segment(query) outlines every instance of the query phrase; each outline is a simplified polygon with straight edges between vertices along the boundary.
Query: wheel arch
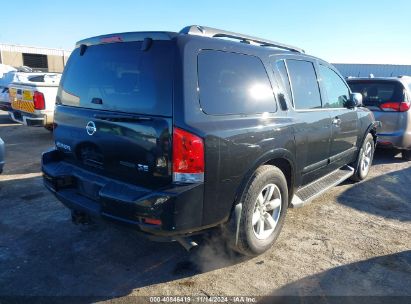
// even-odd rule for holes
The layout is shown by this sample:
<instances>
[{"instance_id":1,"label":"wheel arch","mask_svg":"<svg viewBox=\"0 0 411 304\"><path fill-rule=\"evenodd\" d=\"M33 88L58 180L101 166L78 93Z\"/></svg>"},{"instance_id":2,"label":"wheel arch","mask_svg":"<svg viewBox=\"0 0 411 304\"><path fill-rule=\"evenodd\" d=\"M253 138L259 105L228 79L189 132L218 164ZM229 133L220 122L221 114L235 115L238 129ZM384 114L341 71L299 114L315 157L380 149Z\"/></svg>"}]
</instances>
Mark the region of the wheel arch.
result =
<instances>
[{"instance_id":1,"label":"wheel arch","mask_svg":"<svg viewBox=\"0 0 411 304\"><path fill-rule=\"evenodd\" d=\"M237 190L233 204L233 208L241 199L250 183L252 179L253 175L258 168L263 165L270 165L278 167L283 173L286 178L287 182L289 201L290 201L294 192L295 178L295 160L292 153L285 149L277 149L270 151L258 158L247 172L244 177Z\"/></svg>"},{"instance_id":2,"label":"wheel arch","mask_svg":"<svg viewBox=\"0 0 411 304\"><path fill-rule=\"evenodd\" d=\"M365 139L368 134L372 134L374 141L375 145L377 142L377 128L382 124L378 121L374 121L370 123L363 134L358 143L359 146L363 146L362 145Z\"/></svg>"}]
</instances>

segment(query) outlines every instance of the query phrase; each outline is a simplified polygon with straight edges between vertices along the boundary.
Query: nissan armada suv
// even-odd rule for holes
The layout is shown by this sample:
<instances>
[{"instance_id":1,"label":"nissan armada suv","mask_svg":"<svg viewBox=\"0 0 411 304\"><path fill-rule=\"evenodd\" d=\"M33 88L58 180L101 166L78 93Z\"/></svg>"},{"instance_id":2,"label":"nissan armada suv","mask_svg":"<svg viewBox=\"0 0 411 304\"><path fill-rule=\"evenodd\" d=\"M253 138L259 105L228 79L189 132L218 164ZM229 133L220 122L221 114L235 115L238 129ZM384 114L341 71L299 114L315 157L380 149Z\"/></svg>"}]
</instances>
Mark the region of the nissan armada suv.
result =
<instances>
[{"instance_id":1,"label":"nissan armada suv","mask_svg":"<svg viewBox=\"0 0 411 304\"><path fill-rule=\"evenodd\" d=\"M372 162L378 125L370 111L361 106L361 94L353 94L337 70L325 61L306 55L302 49L267 40L201 26L189 26L178 32L137 32L106 35L83 40L77 43L63 74L57 96L54 123L55 148L43 154L42 165L45 186L65 205L72 210L72 217L75 222L84 222L95 216L126 225L154 239L176 240L187 245L191 236L212 228L221 227L233 249L247 255L260 254L272 246L283 225L287 208L302 206L313 198L348 178L358 181L366 177Z\"/></svg>"}]
</instances>

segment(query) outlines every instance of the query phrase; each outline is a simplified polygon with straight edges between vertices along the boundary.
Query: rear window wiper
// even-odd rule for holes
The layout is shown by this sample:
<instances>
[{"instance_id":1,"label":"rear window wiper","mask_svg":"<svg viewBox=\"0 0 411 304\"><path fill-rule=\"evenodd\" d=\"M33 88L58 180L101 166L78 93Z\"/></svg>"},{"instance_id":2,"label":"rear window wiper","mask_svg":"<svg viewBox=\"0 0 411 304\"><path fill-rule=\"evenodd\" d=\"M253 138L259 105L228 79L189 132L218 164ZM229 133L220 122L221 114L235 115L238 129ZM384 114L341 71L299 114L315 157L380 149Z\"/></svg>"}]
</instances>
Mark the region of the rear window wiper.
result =
<instances>
[{"instance_id":1,"label":"rear window wiper","mask_svg":"<svg viewBox=\"0 0 411 304\"><path fill-rule=\"evenodd\" d=\"M147 117L134 115L120 114L95 114L94 117L95 118L103 120L112 121L150 121L153 119L149 117Z\"/></svg>"}]
</instances>

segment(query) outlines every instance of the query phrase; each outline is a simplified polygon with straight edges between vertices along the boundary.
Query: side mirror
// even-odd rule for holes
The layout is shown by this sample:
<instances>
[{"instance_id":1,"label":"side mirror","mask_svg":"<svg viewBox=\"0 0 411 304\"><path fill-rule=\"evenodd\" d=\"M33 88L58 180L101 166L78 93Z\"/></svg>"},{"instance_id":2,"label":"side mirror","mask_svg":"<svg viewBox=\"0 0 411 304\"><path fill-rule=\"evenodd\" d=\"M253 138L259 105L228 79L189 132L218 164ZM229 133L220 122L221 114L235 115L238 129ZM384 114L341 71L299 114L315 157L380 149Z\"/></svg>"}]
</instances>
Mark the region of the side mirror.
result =
<instances>
[{"instance_id":1,"label":"side mirror","mask_svg":"<svg viewBox=\"0 0 411 304\"><path fill-rule=\"evenodd\" d=\"M350 95L350 99L346 102L346 107L349 108L353 108L362 106L363 104L362 102L363 98L361 93L353 93Z\"/></svg>"}]
</instances>

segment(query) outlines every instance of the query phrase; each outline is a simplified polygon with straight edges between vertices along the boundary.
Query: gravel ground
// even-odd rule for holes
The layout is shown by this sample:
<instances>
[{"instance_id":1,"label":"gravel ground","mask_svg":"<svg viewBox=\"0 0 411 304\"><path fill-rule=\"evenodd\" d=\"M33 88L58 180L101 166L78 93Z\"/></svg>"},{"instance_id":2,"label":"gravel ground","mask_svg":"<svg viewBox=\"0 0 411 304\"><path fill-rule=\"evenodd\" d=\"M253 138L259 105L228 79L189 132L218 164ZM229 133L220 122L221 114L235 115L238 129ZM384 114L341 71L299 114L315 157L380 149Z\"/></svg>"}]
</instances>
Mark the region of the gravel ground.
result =
<instances>
[{"instance_id":1,"label":"gravel ground","mask_svg":"<svg viewBox=\"0 0 411 304\"><path fill-rule=\"evenodd\" d=\"M120 299L127 296L178 295L219 296L314 295L324 297L346 295L367 296L411 296L411 162L405 162L390 152L378 150L369 178L360 184L344 182L302 209L289 209L283 230L275 246L264 254L252 259L239 257L225 250L224 241L212 236L206 237L196 251L189 255L178 243L154 243L137 236L131 232L107 225L76 226L71 223L69 212L43 187L40 170L40 154L53 144L51 133L41 128L30 128L10 122L4 112L0 112L0 136L6 143L7 162L4 173L0 177L0 296L88 296L100 300Z\"/></svg>"}]
</instances>

